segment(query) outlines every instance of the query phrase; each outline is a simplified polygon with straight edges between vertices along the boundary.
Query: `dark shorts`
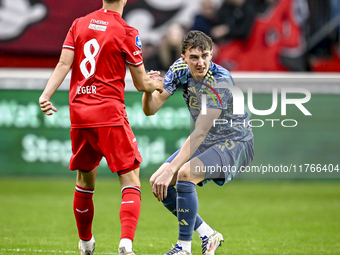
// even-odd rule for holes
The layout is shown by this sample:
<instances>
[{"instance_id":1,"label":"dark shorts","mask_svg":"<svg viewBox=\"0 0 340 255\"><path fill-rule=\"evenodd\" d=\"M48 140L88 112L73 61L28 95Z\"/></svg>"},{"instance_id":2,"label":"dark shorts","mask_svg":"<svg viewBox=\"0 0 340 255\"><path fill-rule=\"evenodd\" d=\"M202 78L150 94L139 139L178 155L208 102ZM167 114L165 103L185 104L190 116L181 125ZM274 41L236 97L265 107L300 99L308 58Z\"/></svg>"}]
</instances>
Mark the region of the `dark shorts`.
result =
<instances>
[{"instance_id":1,"label":"dark shorts","mask_svg":"<svg viewBox=\"0 0 340 255\"><path fill-rule=\"evenodd\" d=\"M130 126L127 120L123 126L102 127L96 128L77 128L71 129L72 152L73 154L71 158L69 166L70 170L92 171L97 166L98 166L102 158L105 157L109 167L112 172L117 172L121 175L129 172L139 167L142 160L142 158L138 150L138 144Z\"/></svg>"},{"instance_id":2,"label":"dark shorts","mask_svg":"<svg viewBox=\"0 0 340 255\"><path fill-rule=\"evenodd\" d=\"M199 148L195 152L192 156L191 159L196 157L200 159L204 165L204 168L199 167L191 166L191 171L199 171L205 173L205 179L197 185L202 186L211 180L212 180L217 184L221 186L228 182L238 175L242 170L252 162L254 155L253 143L253 139L250 140L243 142L233 141L229 141L225 143L217 144L210 146L205 144L201 144ZM169 163L176 157L180 150L178 150L165 161Z\"/></svg>"}]
</instances>

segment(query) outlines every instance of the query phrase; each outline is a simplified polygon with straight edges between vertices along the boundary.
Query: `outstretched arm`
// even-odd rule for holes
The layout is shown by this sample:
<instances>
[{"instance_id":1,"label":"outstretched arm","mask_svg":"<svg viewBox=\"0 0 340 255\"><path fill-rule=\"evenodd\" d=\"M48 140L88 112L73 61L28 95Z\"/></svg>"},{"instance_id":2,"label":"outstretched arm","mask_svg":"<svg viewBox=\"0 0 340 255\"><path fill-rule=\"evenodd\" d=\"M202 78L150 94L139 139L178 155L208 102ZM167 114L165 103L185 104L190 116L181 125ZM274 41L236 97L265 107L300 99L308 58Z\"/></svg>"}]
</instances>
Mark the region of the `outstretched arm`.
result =
<instances>
[{"instance_id":1,"label":"outstretched arm","mask_svg":"<svg viewBox=\"0 0 340 255\"><path fill-rule=\"evenodd\" d=\"M149 92L145 92L143 93L142 104L143 110L146 116L154 115L161 107L171 95L168 91L164 90L161 94L157 91L153 92L154 93Z\"/></svg>"},{"instance_id":2,"label":"outstretched arm","mask_svg":"<svg viewBox=\"0 0 340 255\"><path fill-rule=\"evenodd\" d=\"M193 154L198 148L204 140L208 132L212 126L214 122L220 115L222 110L218 109L208 108L207 110L207 114L205 115L200 114L196 121L195 128L194 130L186 140L177 156L173 160L163 172L156 180L153 185L152 190L155 196L161 201L167 196L167 188L173 176L190 158Z\"/></svg>"},{"instance_id":3,"label":"outstretched arm","mask_svg":"<svg viewBox=\"0 0 340 255\"><path fill-rule=\"evenodd\" d=\"M158 92L162 93L164 86L164 81L161 79L152 79L146 74L144 65L143 64L140 66L136 67L129 65L128 64L129 70L130 70L134 85L138 91L147 92L151 92L155 90L160 91Z\"/></svg>"},{"instance_id":4,"label":"outstretched arm","mask_svg":"<svg viewBox=\"0 0 340 255\"><path fill-rule=\"evenodd\" d=\"M163 92L156 91L152 93L150 92L145 92L143 93L142 104L143 110L146 116L154 115L161 107L167 100L171 95L168 91L164 90L163 91ZM155 80L159 82L162 82L164 88L164 81L159 72L157 71L150 71L147 75L153 80Z\"/></svg>"},{"instance_id":5,"label":"outstretched arm","mask_svg":"<svg viewBox=\"0 0 340 255\"><path fill-rule=\"evenodd\" d=\"M74 58L74 51L66 49L63 49L58 63L47 83L47 84L44 90L39 99L39 103L42 111L47 115L51 115L54 113L49 110L51 110L56 112L57 110L52 104L50 101L51 98L55 92L62 83L69 71L72 65Z\"/></svg>"}]
</instances>

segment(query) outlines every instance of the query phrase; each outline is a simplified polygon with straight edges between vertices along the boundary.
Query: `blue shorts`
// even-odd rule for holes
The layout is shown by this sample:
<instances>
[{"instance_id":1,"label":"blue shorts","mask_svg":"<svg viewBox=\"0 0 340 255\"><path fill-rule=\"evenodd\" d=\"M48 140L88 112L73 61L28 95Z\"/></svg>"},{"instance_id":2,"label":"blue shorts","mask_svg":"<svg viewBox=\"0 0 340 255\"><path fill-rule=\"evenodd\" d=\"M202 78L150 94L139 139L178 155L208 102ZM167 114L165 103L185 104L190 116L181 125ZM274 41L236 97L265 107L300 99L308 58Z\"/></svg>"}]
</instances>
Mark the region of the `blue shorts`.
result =
<instances>
[{"instance_id":1,"label":"blue shorts","mask_svg":"<svg viewBox=\"0 0 340 255\"><path fill-rule=\"evenodd\" d=\"M204 165L204 168L199 167L191 166L191 171L199 171L205 173L205 179L197 185L202 186L211 180L213 180L217 185L221 186L233 179L237 175L247 166L252 162L254 155L254 151L253 146L254 142L252 138L251 140L242 142L240 141L233 141L229 140L226 142L212 145L202 144L199 147L192 156L191 159L196 157L200 159ZM176 156L180 150L178 150L168 158L165 162L170 163Z\"/></svg>"}]
</instances>

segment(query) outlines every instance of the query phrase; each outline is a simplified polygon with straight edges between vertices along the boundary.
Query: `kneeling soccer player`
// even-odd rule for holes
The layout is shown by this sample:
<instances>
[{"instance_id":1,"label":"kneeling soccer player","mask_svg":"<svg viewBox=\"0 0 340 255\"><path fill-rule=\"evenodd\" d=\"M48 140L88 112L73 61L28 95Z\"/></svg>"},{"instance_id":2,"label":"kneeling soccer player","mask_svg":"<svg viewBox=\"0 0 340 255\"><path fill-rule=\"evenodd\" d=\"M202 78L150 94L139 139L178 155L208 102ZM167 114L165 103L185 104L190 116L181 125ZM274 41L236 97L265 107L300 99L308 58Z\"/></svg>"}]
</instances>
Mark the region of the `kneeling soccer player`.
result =
<instances>
[{"instance_id":1,"label":"kneeling soccer player","mask_svg":"<svg viewBox=\"0 0 340 255\"><path fill-rule=\"evenodd\" d=\"M239 114L233 114L233 104L236 99L231 92L234 82L229 72L225 69L211 61L213 52L211 38L199 31L189 31L182 40L182 53L181 58L174 62L163 79L158 71L152 71L148 73L149 77L165 85L162 93L156 92L144 92L142 101L144 113L148 115L154 115L179 86L183 88L183 96L195 125L194 129L181 148L177 151L154 173L150 179L152 191L159 201L163 203L165 207L177 217L179 225L178 243L166 255L190 255L192 235L195 230L201 239L202 255L212 255L221 244L223 236L207 224L198 214L198 200L196 192L196 185L202 186L211 180L220 186L231 180L246 166L250 164L254 157L253 144L253 135L246 112Z\"/></svg>"}]
</instances>

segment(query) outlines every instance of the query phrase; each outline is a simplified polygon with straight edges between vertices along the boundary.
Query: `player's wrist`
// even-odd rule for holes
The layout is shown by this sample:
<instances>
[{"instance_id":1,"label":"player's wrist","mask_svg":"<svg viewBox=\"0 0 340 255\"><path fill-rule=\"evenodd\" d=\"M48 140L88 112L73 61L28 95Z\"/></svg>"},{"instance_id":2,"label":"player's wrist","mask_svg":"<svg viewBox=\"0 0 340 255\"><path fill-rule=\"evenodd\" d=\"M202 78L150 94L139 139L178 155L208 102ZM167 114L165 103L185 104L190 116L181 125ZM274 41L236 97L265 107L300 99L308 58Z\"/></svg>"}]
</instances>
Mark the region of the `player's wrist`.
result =
<instances>
[{"instance_id":1,"label":"player's wrist","mask_svg":"<svg viewBox=\"0 0 340 255\"><path fill-rule=\"evenodd\" d=\"M39 97L39 101L40 103L43 102L49 101L51 97L45 94L43 94Z\"/></svg>"},{"instance_id":2,"label":"player's wrist","mask_svg":"<svg viewBox=\"0 0 340 255\"><path fill-rule=\"evenodd\" d=\"M152 97L152 93L154 93L149 91L144 91L144 95L147 97Z\"/></svg>"},{"instance_id":3,"label":"player's wrist","mask_svg":"<svg viewBox=\"0 0 340 255\"><path fill-rule=\"evenodd\" d=\"M167 169L166 169L169 174L173 175L177 172L179 168L169 165Z\"/></svg>"}]
</instances>

